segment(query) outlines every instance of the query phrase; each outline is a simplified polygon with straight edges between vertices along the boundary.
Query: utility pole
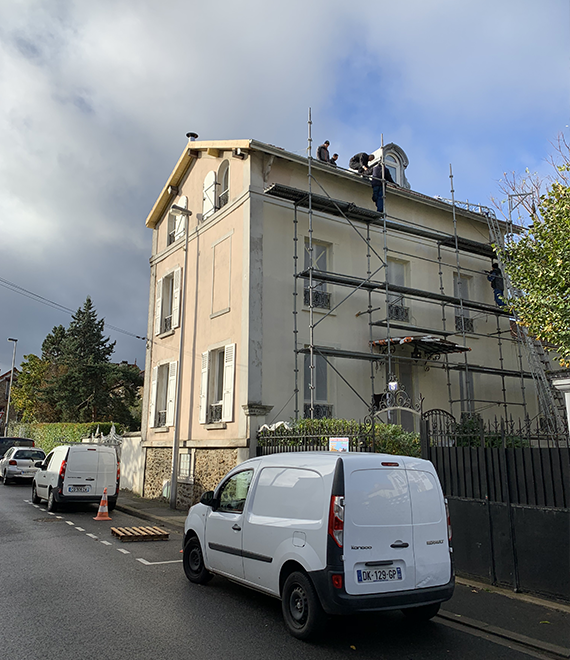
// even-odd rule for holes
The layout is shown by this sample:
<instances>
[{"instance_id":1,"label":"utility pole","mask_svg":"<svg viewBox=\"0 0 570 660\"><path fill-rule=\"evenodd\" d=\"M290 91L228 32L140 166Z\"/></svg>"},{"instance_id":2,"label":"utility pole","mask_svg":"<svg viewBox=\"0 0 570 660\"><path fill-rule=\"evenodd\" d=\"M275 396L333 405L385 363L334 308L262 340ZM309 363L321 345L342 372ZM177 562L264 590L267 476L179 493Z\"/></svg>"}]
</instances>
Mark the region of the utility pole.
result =
<instances>
[{"instance_id":1,"label":"utility pole","mask_svg":"<svg viewBox=\"0 0 570 660\"><path fill-rule=\"evenodd\" d=\"M5 436L7 438L10 407L11 396L15 364L16 348L18 339L13 338L8 338L8 342L9 341L13 342L13 346L12 367L11 369L10 380L8 398L6 413L4 438Z\"/></svg>"}]
</instances>

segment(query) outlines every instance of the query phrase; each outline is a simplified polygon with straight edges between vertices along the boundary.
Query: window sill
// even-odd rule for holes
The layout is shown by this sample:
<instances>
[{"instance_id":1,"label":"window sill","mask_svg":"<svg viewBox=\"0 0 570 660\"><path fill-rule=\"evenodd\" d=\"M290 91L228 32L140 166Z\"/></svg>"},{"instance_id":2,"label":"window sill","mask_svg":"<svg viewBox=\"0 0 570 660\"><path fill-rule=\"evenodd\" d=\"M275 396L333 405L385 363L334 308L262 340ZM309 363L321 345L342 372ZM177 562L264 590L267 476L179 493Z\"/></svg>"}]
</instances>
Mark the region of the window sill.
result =
<instances>
[{"instance_id":1,"label":"window sill","mask_svg":"<svg viewBox=\"0 0 570 660\"><path fill-rule=\"evenodd\" d=\"M206 423L203 427L207 430L222 430L227 428L227 426L226 422L217 422L213 423Z\"/></svg>"},{"instance_id":2,"label":"window sill","mask_svg":"<svg viewBox=\"0 0 570 660\"><path fill-rule=\"evenodd\" d=\"M155 433L165 433L169 432L169 427L154 427L153 429Z\"/></svg>"},{"instance_id":3,"label":"window sill","mask_svg":"<svg viewBox=\"0 0 570 660\"><path fill-rule=\"evenodd\" d=\"M175 330L173 328L172 330L166 331L158 335L158 338L162 339L173 335L175 334Z\"/></svg>"}]
</instances>

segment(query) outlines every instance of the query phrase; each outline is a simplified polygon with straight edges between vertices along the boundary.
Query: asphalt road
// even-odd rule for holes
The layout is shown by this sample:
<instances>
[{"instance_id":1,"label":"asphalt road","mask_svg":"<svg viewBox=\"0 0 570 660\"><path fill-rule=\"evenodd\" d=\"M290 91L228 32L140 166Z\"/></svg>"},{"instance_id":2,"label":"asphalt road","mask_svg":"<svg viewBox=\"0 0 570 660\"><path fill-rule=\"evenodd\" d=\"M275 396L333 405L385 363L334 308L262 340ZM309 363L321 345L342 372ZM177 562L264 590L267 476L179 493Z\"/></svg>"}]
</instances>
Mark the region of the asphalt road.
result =
<instances>
[{"instance_id":1,"label":"asphalt road","mask_svg":"<svg viewBox=\"0 0 570 660\"><path fill-rule=\"evenodd\" d=\"M285 660L354 658L431 660L444 658L510 660L528 659L528 654L452 627L439 619L422 626L412 625L400 612L371 614L332 619L324 637L317 645L290 638L281 620L280 602L217 577L206 586L191 585L184 576L181 561L181 534L172 531L169 542L121 543L110 534L110 526L140 526L143 521L118 511L112 512L112 522L95 522L96 506L78 506L50 516L44 505L32 506L29 485L0 486L0 657L12 660L71 660L94 658L109 660L159 660L174 658L267 660L272 657Z\"/></svg>"}]
</instances>

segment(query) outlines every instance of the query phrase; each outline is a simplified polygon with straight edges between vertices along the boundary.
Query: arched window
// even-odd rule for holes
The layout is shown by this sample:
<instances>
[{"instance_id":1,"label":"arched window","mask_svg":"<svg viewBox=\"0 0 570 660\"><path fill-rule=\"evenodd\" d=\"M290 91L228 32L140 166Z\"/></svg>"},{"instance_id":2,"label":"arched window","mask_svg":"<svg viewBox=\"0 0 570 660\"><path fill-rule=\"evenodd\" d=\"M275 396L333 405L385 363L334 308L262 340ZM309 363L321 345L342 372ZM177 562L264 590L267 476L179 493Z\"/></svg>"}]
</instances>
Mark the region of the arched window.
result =
<instances>
[{"instance_id":1,"label":"arched window","mask_svg":"<svg viewBox=\"0 0 570 660\"><path fill-rule=\"evenodd\" d=\"M220 166L217 178L218 182L217 209L221 208L229 202L229 163L226 159Z\"/></svg>"},{"instance_id":2,"label":"arched window","mask_svg":"<svg viewBox=\"0 0 570 660\"><path fill-rule=\"evenodd\" d=\"M400 161L394 153L387 153L385 157L385 166L389 171L393 179L396 184L401 185L401 175L402 169Z\"/></svg>"}]
</instances>

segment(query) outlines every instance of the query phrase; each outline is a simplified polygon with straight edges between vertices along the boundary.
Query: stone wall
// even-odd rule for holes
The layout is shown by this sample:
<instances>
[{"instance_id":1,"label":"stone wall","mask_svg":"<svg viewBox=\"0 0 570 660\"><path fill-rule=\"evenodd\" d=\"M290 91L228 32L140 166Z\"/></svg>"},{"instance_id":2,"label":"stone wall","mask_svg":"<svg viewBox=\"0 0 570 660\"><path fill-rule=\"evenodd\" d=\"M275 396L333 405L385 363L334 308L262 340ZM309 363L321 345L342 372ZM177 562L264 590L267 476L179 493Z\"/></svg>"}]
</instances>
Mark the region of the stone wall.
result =
<instances>
[{"instance_id":1,"label":"stone wall","mask_svg":"<svg viewBox=\"0 0 570 660\"><path fill-rule=\"evenodd\" d=\"M164 490L166 482L170 482L172 466L172 448L166 447L148 447L146 450L146 461L143 497L148 498L158 498L167 496L167 491Z\"/></svg>"},{"instance_id":2,"label":"stone wall","mask_svg":"<svg viewBox=\"0 0 570 660\"><path fill-rule=\"evenodd\" d=\"M188 484L179 482L177 492L177 508L186 508L198 502L203 492L214 489L226 473L238 464L238 449L197 449L195 453L194 476L194 484Z\"/></svg>"}]
</instances>

